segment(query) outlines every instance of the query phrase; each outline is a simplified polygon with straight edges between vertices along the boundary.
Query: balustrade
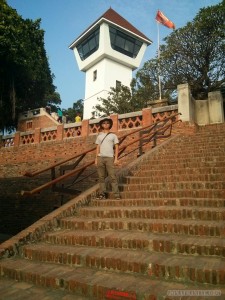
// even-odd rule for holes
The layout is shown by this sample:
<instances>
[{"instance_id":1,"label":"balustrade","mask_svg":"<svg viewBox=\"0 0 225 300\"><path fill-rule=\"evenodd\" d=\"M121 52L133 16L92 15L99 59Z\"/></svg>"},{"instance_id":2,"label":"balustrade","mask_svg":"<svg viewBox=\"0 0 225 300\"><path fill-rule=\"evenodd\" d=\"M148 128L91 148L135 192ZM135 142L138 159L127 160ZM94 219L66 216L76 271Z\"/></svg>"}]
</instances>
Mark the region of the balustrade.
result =
<instances>
[{"instance_id":1,"label":"balustrade","mask_svg":"<svg viewBox=\"0 0 225 300\"><path fill-rule=\"evenodd\" d=\"M98 133L100 129L99 124L100 119L95 119L91 120L83 120L82 122L78 123L61 124L57 126L42 129L38 128L32 131L26 132L17 132L14 134L7 136L2 136L0 143L0 147L9 147L25 145L40 143L71 138L77 138L80 136L84 137L90 135ZM171 115L177 113L178 109L177 104L172 106L163 107L157 108L146 108L141 111L135 112L119 115L115 114L110 116L113 120L113 126L112 131L116 132L124 130L133 129L137 129L165 119Z\"/></svg>"},{"instance_id":2,"label":"balustrade","mask_svg":"<svg viewBox=\"0 0 225 300\"><path fill-rule=\"evenodd\" d=\"M56 140L57 136L57 129L55 130L53 130L41 132L41 142L51 141Z\"/></svg>"}]
</instances>

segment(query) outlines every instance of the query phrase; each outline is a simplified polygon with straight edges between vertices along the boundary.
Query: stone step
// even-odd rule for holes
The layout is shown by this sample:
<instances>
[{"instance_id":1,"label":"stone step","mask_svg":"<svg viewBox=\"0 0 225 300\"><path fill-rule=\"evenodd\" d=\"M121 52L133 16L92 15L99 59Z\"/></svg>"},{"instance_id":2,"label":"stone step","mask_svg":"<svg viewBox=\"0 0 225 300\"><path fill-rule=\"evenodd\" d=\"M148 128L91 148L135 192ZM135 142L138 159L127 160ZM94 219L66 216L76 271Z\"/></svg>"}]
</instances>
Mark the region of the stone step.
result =
<instances>
[{"instance_id":1,"label":"stone step","mask_svg":"<svg viewBox=\"0 0 225 300\"><path fill-rule=\"evenodd\" d=\"M159 167L151 168L151 163L150 165L149 163L148 168L143 169L140 165L140 169L133 174L135 176L143 177L160 176L183 175L203 175L201 174L210 175L215 175L220 174L221 178L225 176L225 167L222 166L218 167L214 167L194 168L177 168L174 166L172 166L168 169L164 169L164 167L163 166Z\"/></svg>"},{"instance_id":2,"label":"stone step","mask_svg":"<svg viewBox=\"0 0 225 300\"><path fill-rule=\"evenodd\" d=\"M159 162L167 165L176 164L176 165L183 164L191 164L195 163L204 165L208 166L207 165L223 163L225 162L225 150L224 153L221 153L220 156L212 155L212 153L209 154L209 156L204 155L204 156L199 155L192 158L184 152L180 155L176 154L176 156L165 155L164 153L160 155L161 154L157 155L157 160L152 159L151 156L146 160L150 162L153 166L158 164Z\"/></svg>"},{"instance_id":3,"label":"stone step","mask_svg":"<svg viewBox=\"0 0 225 300\"><path fill-rule=\"evenodd\" d=\"M209 284L206 287L202 282L214 282L216 276L211 271L206 268L204 272L197 272L196 279L200 284L189 283L188 280L184 283L169 281L163 281L159 279L150 279L149 277L142 275L137 276L132 274L123 274L110 271L103 271L92 268L76 267L46 263L34 262L17 258L13 258L6 261L1 261L1 272L2 276L15 279L19 282L21 281L33 283L41 287L48 287L54 290L59 289L73 293L77 296L82 296L86 297L90 300L99 299L127 299L131 300L152 299L156 300L167 299L173 299L173 292L179 291L202 291L215 290L215 293L225 296L225 288ZM189 277L188 273L193 274L191 269L187 268L185 277ZM217 277L224 277L224 269ZM203 297L198 297L198 300L205 300L206 298L203 294ZM168 273L168 279L170 278L173 270ZM188 297L187 300L192 300L194 297Z\"/></svg>"},{"instance_id":4,"label":"stone step","mask_svg":"<svg viewBox=\"0 0 225 300\"><path fill-rule=\"evenodd\" d=\"M189 157L189 155L187 155L189 151L185 145L183 149L179 149L175 150L175 148L173 152L168 151L168 148L163 149L159 149L157 153L157 157L161 159L172 160L173 162L175 158L179 160L183 158L184 159L188 161L192 160L191 159L195 160L200 159L201 161L205 161L209 160L212 161L216 161L221 159L223 160L224 159L223 155L225 154L225 148L221 148L209 149L207 145L204 151L202 148L200 151L197 149L192 149L191 153L194 157ZM212 152L213 150L213 154L212 156Z\"/></svg>"},{"instance_id":5,"label":"stone step","mask_svg":"<svg viewBox=\"0 0 225 300\"><path fill-rule=\"evenodd\" d=\"M215 136L213 137L206 137L206 136L202 138L199 136L195 137L193 136L190 138L186 136L183 138L178 138L172 141L167 145L166 146L167 149L173 149L177 152L187 149L194 152L203 151L210 151L209 149L215 150L219 150L223 151L223 146L225 145L224 136L224 135ZM165 149L164 145L162 145L162 148ZM176 146L179 145L179 147Z\"/></svg>"},{"instance_id":6,"label":"stone step","mask_svg":"<svg viewBox=\"0 0 225 300\"><path fill-rule=\"evenodd\" d=\"M170 234L183 235L213 237L225 237L225 230L224 221L200 221L192 220L190 223L190 220L168 220L156 219L152 220L144 219L127 219L125 218L121 219L101 218L69 217L67 218L62 218L59 224L60 228L64 229L81 230L94 230L98 231L107 230L121 230L145 232L156 233L166 233Z\"/></svg>"},{"instance_id":7,"label":"stone step","mask_svg":"<svg viewBox=\"0 0 225 300\"><path fill-rule=\"evenodd\" d=\"M190 139L190 140L186 137L183 139L178 139L171 141L169 142L171 143L166 143L166 145L162 144L159 150L159 154L160 153L164 151L167 154L179 154L183 152L184 151L185 152L197 154L201 153L209 155L210 151L215 151L216 155L218 152L219 154L223 152L225 144L224 137L220 136L212 140L202 139L198 140Z\"/></svg>"},{"instance_id":8,"label":"stone step","mask_svg":"<svg viewBox=\"0 0 225 300\"><path fill-rule=\"evenodd\" d=\"M166 253L147 252L138 250L116 249L108 248L108 249L92 247L78 246L65 246L40 244L24 246L24 257L30 260L40 262L61 264L64 265L85 267L122 273L140 274L145 275L151 278L156 278L164 280L178 280L182 282L198 282L197 273L204 273L206 268L210 280L202 283L217 284L225 285L225 277L219 276L219 274L223 272L225 276L225 261L221 258L216 258L207 256L203 257L190 256ZM210 270L205 266L210 265Z\"/></svg>"},{"instance_id":9,"label":"stone step","mask_svg":"<svg viewBox=\"0 0 225 300\"><path fill-rule=\"evenodd\" d=\"M182 141L183 143L191 146L192 144L194 145L199 144L204 145L209 145L212 147L216 144L221 144L225 143L223 139L220 139L224 137L224 132L212 132L208 134L199 133L201 134L196 133L196 134L188 136L188 135L183 136L178 136L173 142L181 143L179 142ZM215 140L215 144L214 142ZM182 145L181 146L182 148Z\"/></svg>"},{"instance_id":10,"label":"stone step","mask_svg":"<svg viewBox=\"0 0 225 300\"><path fill-rule=\"evenodd\" d=\"M188 220L204 220L225 221L225 208L205 208L183 206L184 207L168 206L160 206L148 208L144 207L116 207L91 207L81 208L79 212L79 217L96 218L129 218L134 219L139 218L153 220L151 219Z\"/></svg>"},{"instance_id":11,"label":"stone step","mask_svg":"<svg viewBox=\"0 0 225 300\"><path fill-rule=\"evenodd\" d=\"M199 126L198 128L198 132L196 132L196 135L199 136L212 136L213 138L213 133L216 136L218 136L222 134L225 134L225 127L224 125L225 123L221 123L219 124L214 124L203 126Z\"/></svg>"},{"instance_id":12,"label":"stone step","mask_svg":"<svg viewBox=\"0 0 225 300\"><path fill-rule=\"evenodd\" d=\"M225 199L225 190L223 189L214 190L210 189L197 189L195 190L191 189L173 190L175 189L167 190L160 190L156 189L158 190L147 190L149 191L141 190L125 191L121 191L121 195L122 199L129 199L138 198L136 199L148 198L152 199L159 198L165 199L168 198L197 198L195 199L202 198L208 198Z\"/></svg>"},{"instance_id":13,"label":"stone step","mask_svg":"<svg viewBox=\"0 0 225 300\"><path fill-rule=\"evenodd\" d=\"M213 162L204 162L198 161L194 162L194 161L189 162L181 161L183 160L176 162L178 161L173 161L155 160L155 164L151 161L147 161L141 166L140 170L156 170L164 168L167 169L178 169L178 170L183 168L198 169L203 169L203 171L207 169L208 168L219 168L222 166L224 166L224 161Z\"/></svg>"},{"instance_id":14,"label":"stone step","mask_svg":"<svg viewBox=\"0 0 225 300\"><path fill-rule=\"evenodd\" d=\"M222 145L225 144L225 141L223 140L224 134L224 132L217 132L215 133L210 133L209 135L203 134L196 134L188 136L189 135L181 136L182 135L177 136L173 139L171 139L171 143L169 143L169 147L174 145L175 144L179 144L180 146L177 150L184 148L183 144L184 145L188 147L193 148L193 150L197 149L197 147L194 147L192 146L199 145L202 147L206 146L205 147L209 146L212 148L218 148L218 145Z\"/></svg>"},{"instance_id":15,"label":"stone step","mask_svg":"<svg viewBox=\"0 0 225 300\"><path fill-rule=\"evenodd\" d=\"M182 174L160 175L156 176L153 174L149 176L128 176L123 179L123 184L146 184L150 182L153 183L161 183L168 182L166 183L177 182L216 182L221 181L221 174Z\"/></svg>"},{"instance_id":16,"label":"stone step","mask_svg":"<svg viewBox=\"0 0 225 300\"><path fill-rule=\"evenodd\" d=\"M55 245L74 245L105 248L126 249L137 250L152 251L165 253L204 256L225 257L225 239L215 237L193 236L165 234L155 234L147 232L131 231L123 231L123 230L115 232L105 231L99 231L91 230L93 231L69 230L61 230L59 231L46 233L43 238L43 241Z\"/></svg>"},{"instance_id":17,"label":"stone step","mask_svg":"<svg viewBox=\"0 0 225 300\"><path fill-rule=\"evenodd\" d=\"M142 191L157 190L161 191L166 190L174 190L178 191L187 190L217 190L224 190L225 192L225 181L213 181L203 182L205 181L197 182L182 181L174 182L164 182L166 181L154 183L153 184L150 180L146 183L133 184L135 183L129 184L125 184L121 185L121 190L125 192L128 191Z\"/></svg>"},{"instance_id":18,"label":"stone step","mask_svg":"<svg viewBox=\"0 0 225 300\"><path fill-rule=\"evenodd\" d=\"M136 199L129 198L131 199L121 199L116 201L112 199L108 199L103 201L93 199L91 203L90 202L90 206L96 206L105 207L112 206L116 207L121 206L128 207L133 206L137 207L142 206L149 207L160 206L168 206L175 205L178 207L189 206L189 207L193 206L200 207L215 207L224 208L225 206L225 199L221 199L205 198L201 199L201 198L198 199L194 198L180 198L182 199L176 198L167 198L163 199L159 198L151 199L148 198L144 199L134 198Z\"/></svg>"}]
</instances>

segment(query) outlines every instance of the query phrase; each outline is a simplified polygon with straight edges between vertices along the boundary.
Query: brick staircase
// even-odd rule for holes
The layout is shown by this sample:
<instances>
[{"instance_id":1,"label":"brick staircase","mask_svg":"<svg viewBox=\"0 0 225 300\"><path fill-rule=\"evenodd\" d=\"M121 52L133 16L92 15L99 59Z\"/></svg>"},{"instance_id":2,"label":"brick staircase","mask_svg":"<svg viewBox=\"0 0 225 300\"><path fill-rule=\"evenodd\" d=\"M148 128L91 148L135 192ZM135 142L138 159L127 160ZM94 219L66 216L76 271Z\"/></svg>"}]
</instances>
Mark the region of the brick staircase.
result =
<instances>
[{"instance_id":1,"label":"brick staircase","mask_svg":"<svg viewBox=\"0 0 225 300\"><path fill-rule=\"evenodd\" d=\"M71 298L62 295L60 299L168 299L225 299L225 134L225 124L201 128L197 134L190 136L178 136L166 144L145 154L137 170L124 178L121 187L122 200L91 201L90 206L82 207L72 216L60 218L56 227L42 236L41 240L21 246L18 250L18 254L10 258L3 258L0 262L2 281L12 279L51 289L54 294L56 290L70 293ZM186 297L175 296L177 290L187 291ZM200 296L193 297L193 291L202 291ZM214 296L208 297L209 289ZM58 299L54 297L46 299Z\"/></svg>"}]
</instances>

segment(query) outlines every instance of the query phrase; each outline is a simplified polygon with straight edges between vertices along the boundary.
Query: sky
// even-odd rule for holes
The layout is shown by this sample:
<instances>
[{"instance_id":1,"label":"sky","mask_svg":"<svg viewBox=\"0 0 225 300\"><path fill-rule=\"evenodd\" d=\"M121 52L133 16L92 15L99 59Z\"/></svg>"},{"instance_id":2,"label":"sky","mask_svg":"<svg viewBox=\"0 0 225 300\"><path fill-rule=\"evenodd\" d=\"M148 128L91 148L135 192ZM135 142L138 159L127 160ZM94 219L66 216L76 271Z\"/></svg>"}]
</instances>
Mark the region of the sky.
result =
<instances>
[{"instance_id":1,"label":"sky","mask_svg":"<svg viewBox=\"0 0 225 300\"><path fill-rule=\"evenodd\" d=\"M192 21L201 8L218 4L223 0L7 0L8 5L17 10L17 12L24 19L41 19L41 27L45 32L45 48L48 58L51 71L55 75L54 83L60 96L62 101L61 108L66 109L73 107L73 103L80 99L84 99L85 89L85 73L79 70L73 51L69 49L69 45L93 23L111 7L113 9L149 38L153 43L147 49L139 68L141 68L146 61L155 57L158 46L158 32L155 17L158 9L164 13L166 17L175 23L176 29L185 26L187 22ZM172 29L159 24L159 36L160 44L163 44L163 39L170 34Z\"/></svg>"}]
</instances>

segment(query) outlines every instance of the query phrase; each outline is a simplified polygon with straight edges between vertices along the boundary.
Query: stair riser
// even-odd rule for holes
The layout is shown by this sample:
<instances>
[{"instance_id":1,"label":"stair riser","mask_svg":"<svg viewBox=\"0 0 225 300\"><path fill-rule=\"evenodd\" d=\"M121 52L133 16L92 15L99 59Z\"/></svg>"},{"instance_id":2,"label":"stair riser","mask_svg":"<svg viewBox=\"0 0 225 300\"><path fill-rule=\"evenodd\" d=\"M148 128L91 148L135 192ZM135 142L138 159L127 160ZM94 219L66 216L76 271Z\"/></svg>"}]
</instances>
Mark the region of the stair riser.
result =
<instances>
[{"instance_id":1,"label":"stair riser","mask_svg":"<svg viewBox=\"0 0 225 300\"><path fill-rule=\"evenodd\" d=\"M203 174L208 174L207 170L211 170L211 172L210 173L215 170L224 174L224 162L212 163L201 163L197 162L187 163L182 162L178 163L172 162L174 163L167 164L163 161L159 161L159 162L153 166L151 162L147 163L147 162L142 166L138 172L138 174L142 174L143 172L148 171L149 173L154 172L160 170L166 170L167 173L169 169L170 170L173 170L173 174L179 174L176 172L178 172L183 169L186 169L188 175L199 171L199 170L203 170Z\"/></svg>"},{"instance_id":2,"label":"stair riser","mask_svg":"<svg viewBox=\"0 0 225 300\"><path fill-rule=\"evenodd\" d=\"M144 198L144 199L148 198L153 199L155 198L159 199L159 198L163 199L172 198L201 198L213 198L225 200L225 190L182 190L178 191L174 190L164 190L160 191L156 190L154 191L133 191L121 192L122 199L140 199Z\"/></svg>"},{"instance_id":3,"label":"stair riser","mask_svg":"<svg viewBox=\"0 0 225 300\"><path fill-rule=\"evenodd\" d=\"M153 276L153 278L179 281L188 283L193 283L193 282L197 283L210 284L214 285L219 284L223 285L225 282L225 274L223 270L219 271L215 270L208 270L204 268L202 269L193 268L186 266L187 267L169 266L165 266L161 264L152 264L151 269L147 270L149 271L149 277Z\"/></svg>"},{"instance_id":4,"label":"stair riser","mask_svg":"<svg viewBox=\"0 0 225 300\"><path fill-rule=\"evenodd\" d=\"M202 167L202 168L207 167L220 167L224 165L225 163L225 158L222 158L207 160L207 158L188 159L182 158L174 160L174 158L172 159L168 159L163 157L161 158L157 156L157 160L150 160L145 161L146 164L141 167L142 170L147 169L148 169L147 166L151 167L151 169L157 169L158 166L163 166L167 168L173 167L175 166L178 168L187 167L191 167L195 168Z\"/></svg>"},{"instance_id":5,"label":"stair riser","mask_svg":"<svg viewBox=\"0 0 225 300\"><path fill-rule=\"evenodd\" d=\"M200 236L225 237L225 228L216 225L212 226L192 225L193 224L188 225L180 223L181 224L173 224L169 223L163 224L158 221L153 223L148 221L144 222L136 222L132 220L128 222L116 220L110 220L112 221L105 220L97 221L99 220L93 221L75 221L77 220L72 221L62 220L61 223L61 228L67 229L78 230L136 230L141 232L162 233L168 233L181 235Z\"/></svg>"},{"instance_id":6,"label":"stair riser","mask_svg":"<svg viewBox=\"0 0 225 300\"><path fill-rule=\"evenodd\" d=\"M137 191L162 190L185 190L189 189L194 190L205 190L203 189L210 190L224 190L225 192L225 182L175 182L151 183L150 180L146 183L140 184L134 184L124 185L120 188L125 192L126 191Z\"/></svg>"},{"instance_id":7,"label":"stair riser","mask_svg":"<svg viewBox=\"0 0 225 300\"><path fill-rule=\"evenodd\" d=\"M169 152L166 151L163 152L161 151L158 152L157 157L158 159L167 161L171 163L176 157L176 162L182 160L189 162L194 160L199 161L197 160L204 161L211 161L209 162L221 160L219 161L224 161L225 159L222 155L225 155L225 146L224 144L224 149L216 150L211 150L211 148L209 151L205 150L204 152L200 152L197 150L195 151L191 150L192 158L189 158L189 156L190 152L185 149L182 151L177 151L173 150L172 154ZM147 160L145 161L155 164L155 161L150 157L145 159ZM212 157L212 152L213 151L213 155ZM172 149L168 150L172 151Z\"/></svg>"},{"instance_id":8,"label":"stair riser","mask_svg":"<svg viewBox=\"0 0 225 300\"><path fill-rule=\"evenodd\" d=\"M132 177L124 178L123 181L124 184L131 184L129 185L138 184L161 183L164 182L168 183L173 182L181 182L179 183L186 182L194 183L209 182L217 182L221 181L221 178L223 178L221 174L211 174L213 175L205 174L185 174L181 175L167 175L161 176L163 175L158 176L150 175L152 176L140 177Z\"/></svg>"},{"instance_id":9,"label":"stair riser","mask_svg":"<svg viewBox=\"0 0 225 300\"><path fill-rule=\"evenodd\" d=\"M93 200L91 206L100 207L106 207L110 206L119 207L123 206L126 207L133 207L143 206L147 207L164 206L173 206L173 205L178 207L183 206L189 206L204 207L225 208L225 200L220 199L214 199L216 200L210 199L162 199L126 199L116 200L118 201L108 199L108 200L103 201Z\"/></svg>"},{"instance_id":10,"label":"stair riser","mask_svg":"<svg viewBox=\"0 0 225 300\"><path fill-rule=\"evenodd\" d=\"M83 246L95 247L108 248L123 249L138 250L142 250L151 252L153 251L161 253L181 254L188 255L210 256L225 257L225 246L216 245L216 244L209 245L205 244L204 246L190 243L175 242L167 240L159 239L154 240L133 239L125 239L109 237L105 238L100 238L93 236L88 236L79 235L81 236L67 235L62 236L45 236L45 242L55 245ZM29 259L41 260L38 256L34 256L32 250L30 253L28 248L28 250L24 251L24 256ZM43 261L50 261L54 262L54 260L49 260L50 254L48 253Z\"/></svg>"},{"instance_id":11,"label":"stair riser","mask_svg":"<svg viewBox=\"0 0 225 300\"><path fill-rule=\"evenodd\" d=\"M208 210L200 211L195 211L191 209L175 209L177 208L171 209L166 208L164 209L158 209L154 208L155 209L133 209L131 210L127 209L121 210L123 209L117 209L119 210L114 209L109 211L107 210L104 211L100 210L94 210L82 209L80 212L80 216L91 218L129 218L134 219L132 218L153 219L161 219L166 220L164 219L175 220L204 220L211 221L209 220L217 221L221 221L225 220L225 211L212 211Z\"/></svg>"},{"instance_id":12,"label":"stair riser","mask_svg":"<svg viewBox=\"0 0 225 300\"><path fill-rule=\"evenodd\" d=\"M215 176L222 176L219 178L224 178L225 170L225 168L221 167L216 167L194 168L177 168L174 166L169 167L171 168L164 168L164 166L158 166L157 168L155 167L154 169L150 167L146 169L142 169L139 171L137 173L134 177L138 175L138 177L149 177L162 176L160 177L168 176L177 175L175 176L185 175L189 176L193 174L194 175L202 175L204 174L206 176L210 175Z\"/></svg>"}]
</instances>

